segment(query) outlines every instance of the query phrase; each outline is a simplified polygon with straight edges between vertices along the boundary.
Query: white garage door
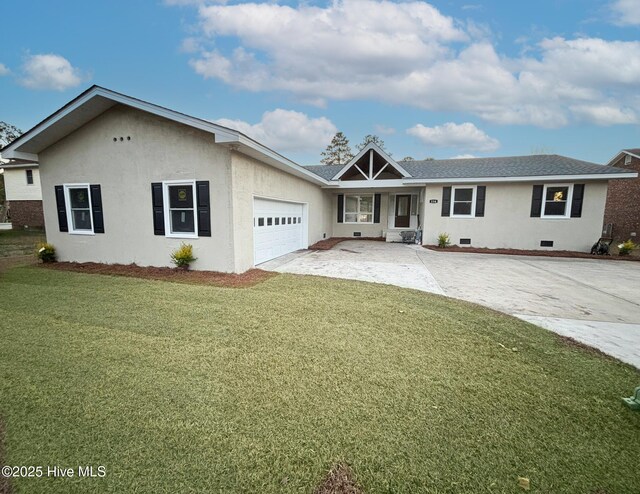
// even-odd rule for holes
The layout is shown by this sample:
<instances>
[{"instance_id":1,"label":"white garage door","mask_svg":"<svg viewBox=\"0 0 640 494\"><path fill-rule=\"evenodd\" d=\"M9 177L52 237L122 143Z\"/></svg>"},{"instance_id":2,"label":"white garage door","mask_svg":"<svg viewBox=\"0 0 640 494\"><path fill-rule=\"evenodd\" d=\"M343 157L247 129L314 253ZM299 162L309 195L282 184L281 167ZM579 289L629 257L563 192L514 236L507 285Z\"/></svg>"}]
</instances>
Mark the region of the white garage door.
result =
<instances>
[{"instance_id":1,"label":"white garage door","mask_svg":"<svg viewBox=\"0 0 640 494\"><path fill-rule=\"evenodd\" d=\"M294 251L304 248L305 226L303 222L303 205L299 203L294 203L254 198L254 264L258 264Z\"/></svg>"}]
</instances>

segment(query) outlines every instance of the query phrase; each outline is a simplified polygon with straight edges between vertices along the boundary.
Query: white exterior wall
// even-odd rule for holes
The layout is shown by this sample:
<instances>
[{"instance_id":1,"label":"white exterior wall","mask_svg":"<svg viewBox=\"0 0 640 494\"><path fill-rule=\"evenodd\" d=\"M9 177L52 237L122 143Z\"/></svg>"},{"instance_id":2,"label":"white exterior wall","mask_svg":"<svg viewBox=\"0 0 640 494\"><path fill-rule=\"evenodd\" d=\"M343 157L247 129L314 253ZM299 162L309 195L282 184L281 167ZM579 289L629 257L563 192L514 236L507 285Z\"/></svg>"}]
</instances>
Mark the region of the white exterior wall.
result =
<instances>
[{"instance_id":1,"label":"white exterior wall","mask_svg":"<svg viewBox=\"0 0 640 494\"><path fill-rule=\"evenodd\" d=\"M233 230L235 250L235 272L242 272L253 267L253 197L305 203L304 221L308 229L308 246L318 241L331 236L328 201L328 194L317 185L281 171L238 152L233 152L232 158Z\"/></svg>"},{"instance_id":2,"label":"white exterior wall","mask_svg":"<svg viewBox=\"0 0 640 494\"><path fill-rule=\"evenodd\" d=\"M441 216L443 185L428 185L425 191L423 244L437 244L437 238L440 233L449 233L452 244L458 244L461 238L470 238L472 247L527 249L550 249L540 247L540 240L554 240L554 250L588 251L601 234L607 190L607 182L577 181L585 184L582 214L580 218L530 218L533 183L501 184L476 184L486 186L485 216L476 218L454 218ZM431 199L438 200L436 204L429 204Z\"/></svg>"},{"instance_id":3,"label":"white exterior wall","mask_svg":"<svg viewBox=\"0 0 640 494\"><path fill-rule=\"evenodd\" d=\"M40 177L37 165L35 168L5 168L3 173L5 182L6 200L9 201L36 200L42 200ZM33 184L27 184L26 173L27 169L33 170Z\"/></svg>"},{"instance_id":4,"label":"white exterior wall","mask_svg":"<svg viewBox=\"0 0 640 494\"><path fill-rule=\"evenodd\" d=\"M116 106L39 154L45 221L48 241L55 245L60 261L84 261L161 266L172 266L169 254L183 242L192 243L197 260L192 265L192 269L213 270L231 273L234 269L231 185L231 160L229 150L221 145L216 145L211 134L123 106ZM151 183L167 180L210 180L211 228L213 236L194 239L180 239L154 235L151 192ZM104 212L105 234L75 235L59 231L54 186L70 183L100 184Z\"/></svg>"}]
</instances>

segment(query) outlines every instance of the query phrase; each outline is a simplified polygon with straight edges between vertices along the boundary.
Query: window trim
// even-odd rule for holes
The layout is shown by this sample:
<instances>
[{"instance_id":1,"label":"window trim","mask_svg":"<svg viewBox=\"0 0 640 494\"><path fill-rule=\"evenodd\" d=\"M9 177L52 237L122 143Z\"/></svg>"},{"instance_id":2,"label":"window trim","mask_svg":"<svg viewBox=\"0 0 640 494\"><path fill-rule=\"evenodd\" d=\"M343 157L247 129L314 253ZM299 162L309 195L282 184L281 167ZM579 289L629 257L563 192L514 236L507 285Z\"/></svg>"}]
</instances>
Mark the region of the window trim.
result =
<instances>
[{"instance_id":1,"label":"window trim","mask_svg":"<svg viewBox=\"0 0 640 494\"><path fill-rule=\"evenodd\" d=\"M86 183L74 183L72 184L63 184L63 187L65 199L65 207L67 218L68 234L81 235L95 235L94 229L93 212L93 206L92 202L90 184ZM89 210L91 226L91 230L79 230L75 229L74 224L71 205L71 199L69 191L71 189L75 189L78 188L85 188L87 192L89 203Z\"/></svg>"},{"instance_id":2,"label":"window trim","mask_svg":"<svg viewBox=\"0 0 640 494\"><path fill-rule=\"evenodd\" d=\"M363 194L344 194L343 219L343 224L374 224L375 206L375 194L370 194L367 193ZM371 196L372 206L372 212L360 212L360 197L368 197ZM356 213L352 212L347 213L347 197L358 197L358 210ZM359 215L364 214L371 215L371 222L355 221L346 221L346 214L356 214L357 219Z\"/></svg>"},{"instance_id":3,"label":"window trim","mask_svg":"<svg viewBox=\"0 0 640 494\"><path fill-rule=\"evenodd\" d=\"M468 186L470 185L461 185L459 186L451 186L450 213L450 218L476 218L477 185ZM472 189L471 214L454 214L455 198L455 191L460 189ZM460 202L468 202L466 201L457 201Z\"/></svg>"},{"instance_id":4,"label":"window trim","mask_svg":"<svg viewBox=\"0 0 640 494\"><path fill-rule=\"evenodd\" d=\"M33 169L25 169L25 176L26 184L27 186L31 186L35 185L35 180L34 178ZM29 172L31 172L31 182L29 182Z\"/></svg>"},{"instance_id":5,"label":"window trim","mask_svg":"<svg viewBox=\"0 0 640 494\"><path fill-rule=\"evenodd\" d=\"M165 237L174 238L195 239L199 238L198 233L197 193L196 180L171 180L162 182L163 190L163 205L165 229ZM178 185L191 185L192 189L194 222L194 233L181 232L175 233L171 233L171 224L169 187Z\"/></svg>"},{"instance_id":6,"label":"window trim","mask_svg":"<svg viewBox=\"0 0 640 494\"><path fill-rule=\"evenodd\" d=\"M540 219L557 219L562 220L571 218L571 207L573 199L573 195L574 183L552 183L543 185L542 206L540 214ZM546 215L546 203L547 189L550 187L568 187L567 197L565 203L565 215Z\"/></svg>"}]
</instances>

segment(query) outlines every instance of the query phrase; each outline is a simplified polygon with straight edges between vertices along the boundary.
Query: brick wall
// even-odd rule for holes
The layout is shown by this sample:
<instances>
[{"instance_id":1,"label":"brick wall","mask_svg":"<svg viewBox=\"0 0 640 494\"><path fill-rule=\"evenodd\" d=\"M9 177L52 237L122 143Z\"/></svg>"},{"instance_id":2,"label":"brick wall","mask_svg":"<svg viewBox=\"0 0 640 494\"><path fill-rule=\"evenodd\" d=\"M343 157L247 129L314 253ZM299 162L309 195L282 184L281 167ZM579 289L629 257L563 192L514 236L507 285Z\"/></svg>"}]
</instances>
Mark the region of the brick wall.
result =
<instances>
[{"instance_id":1,"label":"brick wall","mask_svg":"<svg viewBox=\"0 0 640 494\"><path fill-rule=\"evenodd\" d=\"M9 201L9 212L13 229L22 229L26 226L33 228L44 228L44 219L43 214L42 201L36 200L25 200L21 201Z\"/></svg>"},{"instance_id":2,"label":"brick wall","mask_svg":"<svg viewBox=\"0 0 640 494\"><path fill-rule=\"evenodd\" d=\"M640 242L640 177L633 179L622 179L612 180L609 182L604 221L605 225L611 223L613 224L613 235L616 240L626 240L630 238L636 242ZM624 155L619 161L613 164L615 167L627 169L633 171L640 172L640 159L632 157L630 164L626 165ZM635 236L631 235L635 232Z\"/></svg>"}]
</instances>

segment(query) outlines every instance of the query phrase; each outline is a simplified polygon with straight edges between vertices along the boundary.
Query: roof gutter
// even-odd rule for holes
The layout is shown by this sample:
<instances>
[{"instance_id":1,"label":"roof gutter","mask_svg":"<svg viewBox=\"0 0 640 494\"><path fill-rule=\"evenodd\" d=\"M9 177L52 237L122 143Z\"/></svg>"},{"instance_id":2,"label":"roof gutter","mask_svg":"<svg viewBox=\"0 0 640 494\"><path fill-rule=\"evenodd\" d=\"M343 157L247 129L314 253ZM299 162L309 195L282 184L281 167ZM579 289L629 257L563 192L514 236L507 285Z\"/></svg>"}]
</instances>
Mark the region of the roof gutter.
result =
<instances>
[{"instance_id":1,"label":"roof gutter","mask_svg":"<svg viewBox=\"0 0 640 494\"><path fill-rule=\"evenodd\" d=\"M638 178L638 172L627 172L629 173L569 175L522 176L514 177L487 177L439 178L429 179L413 178L403 180L403 183L409 185L423 184L460 183L493 183L516 182L537 182L589 180L593 181L630 178Z\"/></svg>"}]
</instances>

